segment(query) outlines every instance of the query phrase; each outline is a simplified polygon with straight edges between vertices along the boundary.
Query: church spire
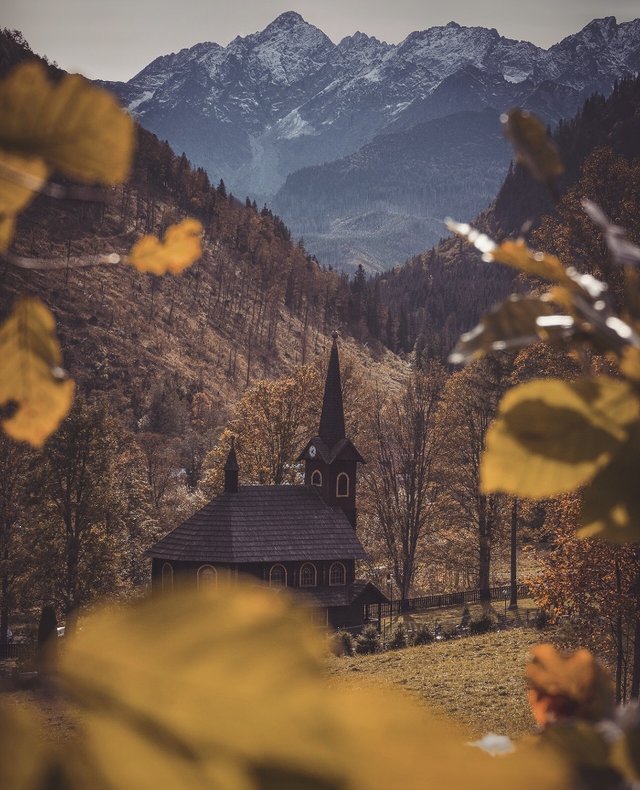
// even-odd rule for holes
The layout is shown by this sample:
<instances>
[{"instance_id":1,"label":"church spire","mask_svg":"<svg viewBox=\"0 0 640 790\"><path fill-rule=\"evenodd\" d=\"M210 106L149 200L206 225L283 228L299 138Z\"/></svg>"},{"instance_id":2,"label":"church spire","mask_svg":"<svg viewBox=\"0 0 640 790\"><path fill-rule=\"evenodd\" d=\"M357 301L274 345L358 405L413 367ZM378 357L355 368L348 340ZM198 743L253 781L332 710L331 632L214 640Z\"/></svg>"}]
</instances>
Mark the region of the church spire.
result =
<instances>
[{"instance_id":1,"label":"church spire","mask_svg":"<svg viewBox=\"0 0 640 790\"><path fill-rule=\"evenodd\" d=\"M345 438L345 425L337 341L338 333L332 332L333 341L325 385L320 423L318 434L329 449L333 448L340 440Z\"/></svg>"}]
</instances>

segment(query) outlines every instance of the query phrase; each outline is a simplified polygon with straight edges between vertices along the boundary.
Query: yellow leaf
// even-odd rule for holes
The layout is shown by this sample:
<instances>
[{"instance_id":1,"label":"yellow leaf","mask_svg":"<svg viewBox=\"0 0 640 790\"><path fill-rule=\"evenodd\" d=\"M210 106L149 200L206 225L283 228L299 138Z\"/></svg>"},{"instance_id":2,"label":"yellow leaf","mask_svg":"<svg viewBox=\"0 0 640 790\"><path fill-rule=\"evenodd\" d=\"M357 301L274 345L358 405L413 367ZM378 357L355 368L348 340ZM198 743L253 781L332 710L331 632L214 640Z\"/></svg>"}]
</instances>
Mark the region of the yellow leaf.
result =
<instances>
[{"instance_id":1,"label":"yellow leaf","mask_svg":"<svg viewBox=\"0 0 640 790\"><path fill-rule=\"evenodd\" d=\"M573 285L573 281L566 272L562 263L557 257L540 252L535 252L528 248L523 240L507 240L498 246L486 256L490 259L504 264L530 275L565 285Z\"/></svg>"},{"instance_id":2,"label":"yellow leaf","mask_svg":"<svg viewBox=\"0 0 640 790\"><path fill-rule=\"evenodd\" d=\"M626 346L622 351L619 366L622 373L629 379L637 384L640 383L640 349L633 346Z\"/></svg>"},{"instance_id":3,"label":"yellow leaf","mask_svg":"<svg viewBox=\"0 0 640 790\"><path fill-rule=\"evenodd\" d=\"M44 740L39 717L35 709L21 700L20 705L7 702L0 702L0 787L15 790L41 790L47 770L49 750Z\"/></svg>"},{"instance_id":4,"label":"yellow leaf","mask_svg":"<svg viewBox=\"0 0 640 790\"><path fill-rule=\"evenodd\" d=\"M7 250L12 240L15 227L15 216L2 216L0 219L0 252L3 252Z\"/></svg>"},{"instance_id":5,"label":"yellow leaf","mask_svg":"<svg viewBox=\"0 0 640 790\"><path fill-rule=\"evenodd\" d=\"M22 299L16 303L12 313L0 328L0 405L17 404L17 410L14 415L2 422L2 426L7 434L18 441L26 441L37 447L42 445L68 412L73 399L74 383L64 379L64 373L60 368L61 354L59 345L54 333L55 321L50 311L37 299Z\"/></svg>"},{"instance_id":6,"label":"yellow leaf","mask_svg":"<svg viewBox=\"0 0 640 790\"><path fill-rule=\"evenodd\" d=\"M68 755L68 761L81 760L82 765L68 770L71 776L91 776L91 765L111 786L143 790L150 786L171 786L178 790L216 786L250 790L302 787L312 790L370 790L427 786L487 790L564 788L567 778L560 762L524 753L499 761L464 745L465 738L440 718L430 715L402 694L328 684L323 668L324 641L286 597L246 583L213 591L180 591L131 607L103 612L85 624L63 653L60 670L62 686L79 707L80 749ZM86 787L79 778L70 787Z\"/></svg>"},{"instance_id":7,"label":"yellow leaf","mask_svg":"<svg viewBox=\"0 0 640 790\"><path fill-rule=\"evenodd\" d=\"M25 207L46 182L48 175L48 168L40 157L29 158L0 150L0 215L15 215Z\"/></svg>"},{"instance_id":8,"label":"yellow leaf","mask_svg":"<svg viewBox=\"0 0 640 790\"><path fill-rule=\"evenodd\" d=\"M596 722L589 722L582 719L569 719L545 728L539 739L542 747L559 755L571 765L573 775L567 783L567 788L584 788L584 790L601 790L628 787L623 781L613 757L613 751L610 738L604 729L599 728Z\"/></svg>"},{"instance_id":9,"label":"yellow leaf","mask_svg":"<svg viewBox=\"0 0 640 790\"><path fill-rule=\"evenodd\" d=\"M633 706L629 706L622 714L621 731L620 735L612 745L612 762L629 781L631 785L640 781L640 730Z\"/></svg>"},{"instance_id":10,"label":"yellow leaf","mask_svg":"<svg viewBox=\"0 0 640 790\"><path fill-rule=\"evenodd\" d=\"M451 364L458 364L479 358L492 350L504 350L528 345L540 339L549 339L556 336L562 337L567 329L561 325L557 331L540 325L538 319L545 317L549 322L554 318L563 321L567 316L553 316L556 312L547 302L537 297L525 297L514 294L482 316L480 323L472 330L462 335L449 357Z\"/></svg>"},{"instance_id":11,"label":"yellow leaf","mask_svg":"<svg viewBox=\"0 0 640 790\"><path fill-rule=\"evenodd\" d=\"M500 491L517 496L535 499L545 498L573 490L586 483L604 466L608 464L627 438L629 425L639 417L639 402L626 382L602 376L567 382L556 379L535 380L516 387L507 392L500 405L498 416L487 433L486 447L481 466L481 485L484 492Z\"/></svg>"},{"instance_id":12,"label":"yellow leaf","mask_svg":"<svg viewBox=\"0 0 640 790\"><path fill-rule=\"evenodd\" d=\"M176 225L168 227L162 242L154 236L145 236L134 245L129 255L129 260L139 271L152 273L158 275L168 272L178 274L191 265L202 255L201 237L203 229L201 223L194 219L186 219Z\"/></svg>"},{"instance_id":13,"label":"yellow leaf","mask_svg":"<svg viewBox=\"0 0 640 790\"><path fill-rule=\"evenodd\" d=\"M55 83L50 80L44 67L36 62L30 61L16 67L0 84L0 116L2 120L0 131L0 149L29 158L42 158L50 168L58 170L69 177L83 181L116 184L125 180L129 172L133 152L134 124L129 115L120 108L114 96L106 90L96 87L79 75L67 75Z\"/></svg>"},{"instance_id":14,"label":"yellow leaf","mask_svg":"<svg viewBox=\"0 0 640 790\"><path fill-rule=\"evenodd\" d=\"M610 680L589 650L581 649L567 656L562 655L552 644L543 644L533 647L530 662L526 669L526 675L530 688L537 693L536 704L542 706L545 699L549 702L545 707L546 719L538 720L541 725L551 724L561 719L574 717L594 721L609 717L613 713L614 697Z\"/></svg>"},{"instance_id":15,"label":"yellow leaf","mask_svg":"<svg viewBox=\"0 0 640 790\"><path fill-rule=\"evenodd\" d=\"M636 423L630 427L628 439L616 454L611 463L598 473L584 492L580 516L582 527L577 533L580 538L597 538L616 543L623 543L640 540L640 494L637 483L637 471L640 465L640 424Z\"/></svg>"},{"instance_id":16,"label":"yellow leaf","mask_svg":"<svg viewBox=\"0 0 640 790\"><path fill-rule=\"evenodd\" d=\"M525 165L534 178L552 187L565 170L557 146L548 136L545 127L535 116L528 112L515 107L501 117L505 132L515 149L518 161Z\"/></svg>"}]
</instances>

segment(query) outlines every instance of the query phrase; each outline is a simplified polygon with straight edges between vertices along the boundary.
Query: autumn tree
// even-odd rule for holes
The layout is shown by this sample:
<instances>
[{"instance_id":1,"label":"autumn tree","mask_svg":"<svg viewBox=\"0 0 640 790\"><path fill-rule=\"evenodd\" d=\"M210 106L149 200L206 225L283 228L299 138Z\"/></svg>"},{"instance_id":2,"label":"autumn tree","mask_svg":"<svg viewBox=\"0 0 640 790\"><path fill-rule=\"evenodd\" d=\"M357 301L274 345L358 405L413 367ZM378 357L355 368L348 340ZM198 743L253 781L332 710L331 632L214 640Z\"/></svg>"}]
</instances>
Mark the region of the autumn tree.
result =
<instances>
[{"instance_id":1,"label":"autumn tree","mask_svg":"<svg viewBox=\"0 0 640 790\"><path fill-rule=\"evenodd\" d=\"M28 472L32 455L24 445L18 445L0 431L0 645L7 642L10 614L15 598L15 583L20 572L21 549L18 532L20 525L20 518L26 508Z\"/></svg>"},{"instance_id":2,"label":"autumn tree","mask_svg":"<svg viewBox=\"0 0 640 790\"><path fill-rule=\"evenodd\" d=\"M122 505L119 496L117 456L118 442L115 424L103 405L87 403L78 398L71 412L59 430L46 444L32 481L37 497L36 505L31 514L31 533L34 577L31 582L44 600L55 600L67 617L84 603L99 593L114 593L123 586L121 556L127 545L122 516Z\"/></svg>"},{"instance_id":3,"label":"autumn tree","mask_svg":"<svg viewBox=\"0 0 640 790\"><path fill-rule=\"evenodd\" d=\"M380 395L374 407L372 418L373 453L363 473L363 490L367 508L371 513L375 531L381 541L402 601L409 597L414 581L417 566L432 520L440 480L438 466L441 443L437 426L436 416L445 381L445 372L438 362L430 362L420 371L414 373L401 394L390 397Z\"/></svg>"},{"instance_id":4,"label":"autumn tree","mask_svg":"<svg viewBox=\"0 0 640 790\"><path fill-rule=\"evenodd\" d=\"M455 531L475 541L477 578L482 600L488 600L491 581L492 552L502 517L503 500L500 496L483 494L480 485L480 465L487 431L494 417L499 400L506 386L506 359L492 357L467 367L450 378L445 388L439 426L442 438L445 463L446 487L442 492L441 503L446 519Z\"/></svg>"},{"instance_id":5,"label":"autumn tree","mask_svg":"<svg viewBox=\"0 0 640 790\"><path fill-rule=\"evenodd\" d=\"M320 388L318 374L312 366L300 366L291 377L256 382L238 401L232 418L222 433L218 443L205 458L203 481L203 488L209 495L219 491L222 487L224 461L229 450L231 436L235 436L241 479L250 484L275 485L300 482L301 476L300 468L294 462L306 439L313 434L320 411Z\"/></svg>"},{"instance_id":6,"label":"autumn tree","mask_svg":"<svg viewBox=\"0 0 640 790\"><path fill-rule=\"evenodd\" d=\"M640 659L635 645L640 611L637 584L640 562L637 546L630 544L618 546L598 540L581 540L576 535L580 505L580 496L566 495L556 500L548 509L545 526L553 548L542 560L542 571L533 581L533 592L540 605L555 617L563 616L568 618L576 640L607 657L615 668L616 694L618 701L625 701L631 696L637 696L637 690L633 688Z\"/></svg>"}]
</instances>

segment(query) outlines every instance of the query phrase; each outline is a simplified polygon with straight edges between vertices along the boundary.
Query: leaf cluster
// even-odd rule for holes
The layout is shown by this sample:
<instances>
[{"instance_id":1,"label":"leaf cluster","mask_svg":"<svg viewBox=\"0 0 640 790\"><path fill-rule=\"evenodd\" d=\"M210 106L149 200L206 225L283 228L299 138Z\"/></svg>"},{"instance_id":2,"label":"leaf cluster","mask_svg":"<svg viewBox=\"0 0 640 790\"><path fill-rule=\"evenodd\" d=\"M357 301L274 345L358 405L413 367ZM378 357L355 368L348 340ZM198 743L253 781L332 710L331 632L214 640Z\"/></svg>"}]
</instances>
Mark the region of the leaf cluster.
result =
<instances>
[{"instance_id":1,"label":"leaf cluster","mask_svg":"<svg viewBox=\"0 0 640 790\"><path fill-rule=\"evenodd\" d=\"M3 122L0 131L0 250L10 263L31 268L38 265L11 256L8 252L15 226L16 217L45 186L52 172L83 183L111 186L122 183L128 177L134 150L134 123L130 116L120 108L114 96L77 75L63 75L57 82L51 79L43 64L30 60L17 66L0 84L0 114ZM60 347L55 335L55 320L47 307L37 299L26 299L17 302L11 315L0 328L0 406L13 407L15 412L2 422L3 429L15 439L40 447L67 413L72 403L74 386L63 371ZM167 230L164 242L149 236L139 240L129 255L129 261L141 271L179 273L201 256L201 224L194 220L186 221ZM116 254L103 258L106 263L118 263L122 257ZM53 188L48 191L53 196L65 193L62 188Z\"/></svg>"},{"instance_id":2,"label":"leaf cluster","mask_svg":"<svg viewBox=\"0 0 640 790\"><path fill-rule=\"evenodd\" d=\"M580 534L585 537L598 536L618 543L640 538L640 501L633 478L640 456L640 317L636 266L640 260L640 249L593 201L583 200L583 209L602 234L613 268L625 272L621 308L616 311L607 295L608 283L563 264L557 256L531 250L522 239L498 243L468 225L449 221L449 228L480 250L485 261L498 261L547 286L525 297L513 295L485 316L474 330L462 336L449 358L454 364L476 359L491 351L525 347L537 341L582 355L603 355L617 367L618 376L584 375L571 382L556 379L534 380L512 388L501 401L497 418L488 432L481 470L482 489L485 493L503 492L519 498L543 499L584 488ZM535 177L553 187L562 172L555 147L545 137L538 121L527 114L513 111L504 120L520 161L527 165Z\"/></svg>"},{"instance_id":3,"label":"leaf cluster","mask_svg":"<svg viewBox=\"0 0 640 790\"><path fill-rule=\"evenodd\" d=\"M43 741L34 710L1 706L0 783L18 790L56 786L68 789L126 787L135 790L156 786L188 789L216 787L250 790L289 787L366 789L427 786L497 790L515 787L555 790L566 786L567 770L561 758L550 753L542 760L537 750L527 745L500 761L465 746L460 733L401 694L376 688L358 688L325 680L323 639L286 597L245 583L216 592L181 592L132 607L105 610L91 618L66 646L60 658L58 681L74 722L75 736L59 744Z\"/></svg>"}]
</instances>

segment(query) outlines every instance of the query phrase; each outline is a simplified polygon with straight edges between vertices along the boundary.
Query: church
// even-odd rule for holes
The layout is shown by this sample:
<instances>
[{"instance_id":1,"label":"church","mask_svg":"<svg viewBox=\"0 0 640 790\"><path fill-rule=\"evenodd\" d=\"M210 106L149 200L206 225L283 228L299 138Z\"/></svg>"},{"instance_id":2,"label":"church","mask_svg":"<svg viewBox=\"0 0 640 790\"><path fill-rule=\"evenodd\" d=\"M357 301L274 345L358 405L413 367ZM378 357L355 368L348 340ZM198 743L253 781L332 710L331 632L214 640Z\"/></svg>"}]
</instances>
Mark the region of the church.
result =
<instances>
[{"instance_id":1,"label":"church","mask_svg":"<svg viewBox=\"0 0 640 790\"><path fill-rule=\"evenodd\" d=\"M243 574L254 576L270 587L294 589L303 604L311 607L315 621L332 628L351 628L363 625L365 604L386 602L387 598L369 580L356 578L356 561L367 557L356 533L357 512L356 507L357 467L365 461L346 435L337 338L334 332L324 392L318 434L310 439L296 460L305 464L304 485L239 486L239 467L233 443L224 468L224 491L153 546L149 552L152 562L152 592L171 591L175 580L192 584L198 588Z\"/></svg>"}]
</instances>

